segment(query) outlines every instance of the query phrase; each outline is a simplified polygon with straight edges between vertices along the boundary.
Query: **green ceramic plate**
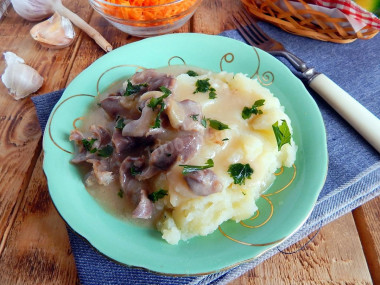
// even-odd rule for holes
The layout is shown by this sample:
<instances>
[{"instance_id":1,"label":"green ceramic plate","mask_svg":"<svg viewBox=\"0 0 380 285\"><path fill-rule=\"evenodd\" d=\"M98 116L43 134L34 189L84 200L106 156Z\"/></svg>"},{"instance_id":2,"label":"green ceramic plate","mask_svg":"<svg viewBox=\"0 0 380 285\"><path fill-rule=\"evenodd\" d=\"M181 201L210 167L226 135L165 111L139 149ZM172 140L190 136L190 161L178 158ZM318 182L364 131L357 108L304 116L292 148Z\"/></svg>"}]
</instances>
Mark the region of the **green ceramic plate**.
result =
<instances>
[{"instance_id":1,"label":"green ceramic plate","mask_svg":"<svg viewBox=\"0 0 380 285\"><path fill-rule=\"evenodd\" d=\"M277 246L305 222L312 210L326 177L327 163L326 133L321 115L314 101L303 85L281 62L264 52L229 38L199 34L171 34L142 40L119 48L105 55L96 61L75 78L67 88L51 114L44 136L43 146L45 154L43 167L47 177L50 194L56 207L63 218L73 230L82 236L101 253L122 264L140 267L163 274L182 275L204 274L219 271L255 258L272 247ZM88 193L84 187L78 168L69 162L72 157L73 145L68 140L69 134L75 120L86 113L88 106L97 94L97 89L102 90L117 80L131 76L136 70L136 66L155 68L169 65L186 64L216 71L242 72L257 78L278 97L292 121L295 142L299 147L294 167L279 170L274 184L258 201L259 211L250 219L241 223L225 222L214 233L204 237L197 237L174 246L166 243L157 231L137 226L117 218L105 211Z\"/></svg>"}]
</instances>

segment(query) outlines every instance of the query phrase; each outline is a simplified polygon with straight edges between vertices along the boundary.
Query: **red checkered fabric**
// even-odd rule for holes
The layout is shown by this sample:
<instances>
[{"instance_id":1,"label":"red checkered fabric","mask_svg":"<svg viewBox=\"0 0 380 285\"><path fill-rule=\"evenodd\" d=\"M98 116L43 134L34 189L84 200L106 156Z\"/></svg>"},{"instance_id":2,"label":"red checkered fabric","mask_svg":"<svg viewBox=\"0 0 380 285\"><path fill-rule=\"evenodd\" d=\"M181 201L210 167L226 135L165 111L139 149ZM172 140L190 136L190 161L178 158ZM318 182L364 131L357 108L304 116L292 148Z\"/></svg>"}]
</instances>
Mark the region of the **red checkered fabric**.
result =
<instances>
[{"instance_id":1,"label":"red checkered fabric","mask_svg":"<svg viewBox=\"0 0 380 285\"><path fill-rule=\"evenodd\" d=\"M380 19L378 18L372 13L362 8L354 2L350 0L310 0L305 2L307 2L315 4L319 6L330 8L336 8L345 14L353 16L357 20L366 24L369 26L380 30Z\"/></svg>"}]
</instances>

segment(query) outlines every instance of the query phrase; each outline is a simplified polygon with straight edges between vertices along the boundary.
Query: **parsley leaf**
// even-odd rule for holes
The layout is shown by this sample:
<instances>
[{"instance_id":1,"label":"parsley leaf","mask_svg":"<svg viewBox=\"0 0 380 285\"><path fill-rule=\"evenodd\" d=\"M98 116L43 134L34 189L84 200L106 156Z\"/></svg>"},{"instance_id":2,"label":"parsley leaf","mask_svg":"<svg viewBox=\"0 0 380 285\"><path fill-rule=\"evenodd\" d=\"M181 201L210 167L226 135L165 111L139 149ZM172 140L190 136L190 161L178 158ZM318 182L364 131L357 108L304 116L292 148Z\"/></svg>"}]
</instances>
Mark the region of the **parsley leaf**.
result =
<instances>
[{"instance_id":1,"label":"parsley leaf","mask_svg":"<svg viewBox=\"0 0 380 285\"><path fill-rule=\"evenodd\" d=\"M133 164L130 169L130 172L132 176L135 176L142 173L142 171L137 170L135 166Z\"/></svg>"},{"instance_id":2,"label":"parsley leaf","mask_svg":"<svg viewBox=\"0 0 380 285\"><path fill-rule=\"evenodd\" d=\"M204 117L201 119L201 123L204 128L208 127L207 126L207 121L205 117Z\"/></svg>"},{"instance_id":3,"label":"parsley leaf","mask_svg":"<svg viewBox=\"0 0 380 285\"><path fill-rule=\"evenodd\" d=\"M84 148L88 151L92 153L96 152L97 150L96 148L92 149L92 147L94 143L97 139L95 138L91 138L91 140L82 139L82 143Z\"/></svg>"},{"instance_id":4,"label":"parsley leaf","mask_svg":"<svg viewBox=\"0 0 380 285\"><path fill-rule=\"evenodd\" d=\"M151 110L155 110L155 109L158 105L162 105L164 104L163 100L168 97L171 93L171 91L167 88L163 86L160 87L160 90L165 94L157 98L153 97L151 99L147 106L151 108L153 109Z\"/></svg>"},{"instance_id":5,"label":"parsley leaf","mask_svg":"<svg viewBox=\"0 0 380 285\"><path fill-rule=\"evenodd\" d=\"M233 179L234 180L234 184L238 184L240 185L245 184L245 179L251 179L251 175L253 174L253 170L250 166L249 164L245 164L238 163L234 164L231 164L228 169L228 172Z\"/></svg>"},{"instance_id":6,"label":"parsley leaf","mask_svg":"<svg viewBox=\"0 0 380 285\"><path fill-rule=\"evenodd\" d=\"M212 159L208 159L205 166L186 165L178 165L184 168L183 169L182 174L186 175L187 174L196 171L205 169L210 168L214 166L214 163Z\"/></svg>"},{"instance_id":7,"label":"parsley leaf","mask_svg":"<svg viewBox=\"0 0 380 285\"><path fill-rule=\"evenodd\" d=\"M206 119L209 121L210 127L215 129L218 130L222 130L229 129L229 126L217 120L211 119Z\"/></svg>"},{"instance_id":8,"label":"parsley leaf","mask_svg":"<svg viewBox=\"0 0 380 285\"><path fill-rule=\"evenodd\" d=\"M288 126L286 120L282 120L282 121L281 125L278 124L279 122L274 123L272 126L276 139L278 147L278 151L280 151L283 145L284 145L287 143L291 144L291 134Z\"/></svg>"},{"instance_id":9,"label":"parsley leaf","mask_svg":"<svg viewBox=\"0 0 380 285\"><path fill-rule=\"evenodd\" d=\"M156 128L160 128L161 124L161 122L160 118L161 114L163 111L165 107L165 105L166 104L162 103L161 107L155 119L155 121L153 125L154 126L150 126L154 129Z\"/></svg>"},{"instance_id":10,"label":"parsley leaf","mask_svg":"<svg viewBox=\"0 0 380 285\"><path fill-rule=\"evenodd\" d=\"M189 70L186 72L189 76L194 77L195 77L199 75L198 73L192 70Z\"/></svg>"},{"instance_id":11,"label":"parsley leaf","mask_svg":"<svg viewBox=\"0 0 380 285\"><path fill-rule=\"evenodd\" d=\"M168 97L171 93L171 90L164 86L162 86L158 88L163 92L165 97L164 98Z\"/></svg>"},{"instance_id":12,"label":"parsley leaf","mask_svg":"<svg viewBox=\"0 0 380 285\"><path fill-rule=\"evenodd\" d=\"M215 88L212 87L208 90L210 91L209 95L209 99L215 99L216 97L216 92Z\"/></svg>"},{"instance_id":13,"label":"parsley leaf","mask_svg":"<svg viewBox=\"0 0 380 285\"><path fill-rule=\"evenodd\" d=\"M106 146L99 150L98 151L98 156L103 157L108 157L112 155L113 151L113 147L110 145L106 145Z\"/></svg>"},{"instance_id":14,"label":"parsley leaf","mask_svg":"<svg viewBox=\"0 0 380 285\"><path fill-rule=\"evenodd\" d=\"M140 90L141 92L142 87L146 87L149 85L146 83L139 84L135 85L134 86L128 78L126 90L124 94L124 96L129 96L139 92Z\"/></svg>"},{"instance_id":15,"label":"parsley leaf","mask_svg":"<svg viewBox=\"0 0 380 285\"><path fill-rule=\"evenodd\" d=\"M124 127L125 126L124 119L118 116L116 120L116 123L115 128L118 129L122 130Z\"/></svg>"},{"instance_id":16,"label":"parsley leaf","mask_svg":"<svg viewBox=\"0 0 380 285\"><path fill-rule=\"evenodd\" d=\"M194 121L198 121L198 118L199 114L192 114L194 115L190 115L190 116Z\"/></svg>"},{"instance_id":17,"label":"parsley leaf","mask_svg":"<svg viewBox=\"0 0 380 285\"><path fill-rule=\"evenodd\" d=\"M222 141L228 141L229 139L230 138L226 138L222 139Z\"/></svg>"},{"instance_id":18,"label":"parsley leaf","mask_svg":"<svg viewBox=\"0 0 380 285\"><path fill-rule=\"evenodd\" d=\"M121 189L118 190L120 191L116 194L121 198L123 198L124 194L123 190Z\"/></svg>"},{"instance_id":19,"label":"parsley leaf","mask_svg":"<svg viewBox=\"0 0 380 285\"><path fill-rule=\"evenodd\" d=\"M160 90L165 94L157 98L153 97L151 99L147 106L155 110L155 108L159 106L160 108L160 109L155 119L154 126L153 124L152 128L159 128L161 125L160 118L161 114L165 108L165 103L162 101L166 98L171 94L171 91L167 88L161 85Z\"/></svg>"},{"instance_id":20,"label":"parsley leaf","mask_svg":"<svg viewBox=\"0 0 380 285\"><path fill-rule=\"evenodd\" d=\"M193 93L193 94L198 93L204 93L209 92L209 99L215 99L216 97L216 92L215 88L211 87L209 80L211 79L207 78L202 80L197 80L195 84L196 88L196 89Z\"/></svg>"},{"instance_id":21,"label":"parsley leaf","mask_svg":"<svg viewBox=\"0 0 380 285\"><path fill-rule=\"evenodd\" d=\"M196 86L196 90L193 93L193 94L201 92L201 93L205 93L210 90L209 89L211 86L209 82L209 80L211 79L207 78L202 80L201 79L196 81L195 86Z\"/></svg>"},{"instance_id":22,"label":"parsley leaf","mask_svg":"<svg viewBox=\"0 0 380 285\"><path fill-rule=\"evenodd\" d=\"M148 195L148 197L151 201L155 202L167 195L168 195L168 191L163 189L160 189Z\"/></svg>"},{"instance_id":23,"label":"parsley leaf","mask_svg":"<svg viewBox=\"0 0 380 285\"><path fill-rule=\"evenodd\" d=\"M245 119L245 120L250 118L252 114L256 115L264 113L262 111L257 108L260 107L264 105L265 100L263 99L262 99L260 100L255 101L252 107L244 107L243 111L242 112L242 118Z\"/></svg>"},{"instance_id":24,"label":"parsley leaf","mask_svg":"<svg viewBox=\"0 0 380 285\"><path fill-rule=\"evenodd\" d=\"M170 95L170 92L169 94L165 94L157 98L153 97L150 100L150 101L147 106L151 108L153 109L151 110L155 110L156 107L160 105L164 104L163 101L164 99Z\"/></svg>"}]
</instances>

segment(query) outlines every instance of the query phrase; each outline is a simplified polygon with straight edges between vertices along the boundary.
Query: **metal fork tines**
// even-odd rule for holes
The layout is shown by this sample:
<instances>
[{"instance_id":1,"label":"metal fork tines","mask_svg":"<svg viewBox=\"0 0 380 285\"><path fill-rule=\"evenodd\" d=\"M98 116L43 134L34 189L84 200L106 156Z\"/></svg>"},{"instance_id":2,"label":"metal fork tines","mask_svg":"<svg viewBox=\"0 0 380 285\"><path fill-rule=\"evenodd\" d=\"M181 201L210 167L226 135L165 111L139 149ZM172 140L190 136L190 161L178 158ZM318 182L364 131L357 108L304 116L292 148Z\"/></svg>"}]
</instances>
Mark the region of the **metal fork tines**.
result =
<instances>
[{"instance_id":1,"label":"metal fork tines","mask_svg":"<svg viewBox=\"0 0 380 285\"><path fill-rule=\"evenodd\" d=\"M249 44L257 47L264 50L269 51L285 51L284 46L280 43L273 39L263 32L256 22L252 20L249 16L244 13L238 13L237 16L233 15L233 19L239 33ZM239 19L236 17L239 16Z\"/></svg>"},{"instance_id":2,"label":"metal fork tines","mask_svg":"<svg viewBox=\"0 0 380 285\"><path fill-rule=\"evenodd\" d=\"M245 41L251 45L259 48L275 56L281 56L286 58L292 65L296 70L302 73L302 76L308 80L310 80L318 74L313 68L309 68L304 61L303 61L295 55L285 49L283 45L266 34L259 26L255 20L251 17L245 13L239 13L231 17L236 26L239 33Z\"/></svg>"}]
</instances>

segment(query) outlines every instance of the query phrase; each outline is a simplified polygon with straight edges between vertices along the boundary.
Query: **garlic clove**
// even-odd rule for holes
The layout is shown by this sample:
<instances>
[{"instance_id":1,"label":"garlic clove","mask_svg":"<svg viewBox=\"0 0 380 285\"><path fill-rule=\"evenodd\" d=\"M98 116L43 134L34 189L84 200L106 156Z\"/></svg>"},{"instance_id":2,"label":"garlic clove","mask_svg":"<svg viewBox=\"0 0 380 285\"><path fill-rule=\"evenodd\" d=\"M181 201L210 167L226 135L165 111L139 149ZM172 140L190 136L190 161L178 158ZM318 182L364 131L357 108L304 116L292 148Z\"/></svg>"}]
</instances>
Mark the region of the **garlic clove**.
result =
<instances>
[{"instance_id":1,"label":"garlic clove","mask_svg":"<svg viewBox=\"0 0 380 285\"><path fill-rule=\"evenodd\" d=\"M4 57L7 65L5 70L1 78L3 83L9 90L12 96L17 100L24 98L30 94L35 92L41 87L43 83L43 79L36 70L29 66L25 64L24 60L15 54L11 52L5 52Z\"/></svg>"},{"instance_id":2,"label":"garlic clove","mask_svg":"<svg viewBox=\"0 0 380 285\"><path fill-rule=\"evenodd\" d=\"M75 36L75 32L73 26L70 21L66 18L56 13L54 15L45 21L37 24L31 29L30 33L34 40L38 41L42 45L49 48L63 48L69 46L73 41Z\"/></svg>"}]
</instances>

